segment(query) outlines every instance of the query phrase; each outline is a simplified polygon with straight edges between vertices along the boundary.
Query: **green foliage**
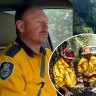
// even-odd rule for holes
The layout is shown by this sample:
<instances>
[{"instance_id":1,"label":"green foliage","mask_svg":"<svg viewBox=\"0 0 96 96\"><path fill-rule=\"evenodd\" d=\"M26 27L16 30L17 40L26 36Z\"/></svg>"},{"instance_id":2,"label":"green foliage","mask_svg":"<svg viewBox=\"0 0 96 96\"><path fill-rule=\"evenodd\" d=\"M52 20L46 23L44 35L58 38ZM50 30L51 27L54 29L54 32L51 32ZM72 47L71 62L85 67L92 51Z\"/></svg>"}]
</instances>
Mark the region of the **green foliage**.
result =
<instances>
[{"instance_id":1,"label":"green foliage","mask_svg":"<svg viewBox=\"0 0 96 96\"><path fill-rule=\"evenodd\" d=\"M88 27L83 27L83 31L86 33L93 33L93 32L92 28Z\"/></svg>"},{"instance_id":2,"label":"green foliage","mask_svg":"<svg viewBox=\"0 0 96 96\"><path fill-rule=\"evenodd\" d=\"M74 0L74 35L77 34L88 33L86 32L91 33L96 33L96 0L84 0L86 1L80 0ZM89 28L86 28L87 27Z\"/></svg>"},{"instance_id":3,"label":"green foliage","mask_svg":"<svg viewBox=\"0 0 96 96\"><path fill-rule=\"evenodd\" d=\"M78 64L80 60L80 58L75 58L73 61L74 68L76 69Z\"/></svg>"},{"instance_id":4,"label":"green foliage","mask_svg":"<svg viewBox=\"0 0 96 96\"><path fill-rule=\"evenodd\" d=\"M90 46L94 46L92 45L96 46L96 42L93 41L96 40L96 37L92 34L80 34L80 35L73 37L66 42L68 42L68 46L66 47L71 47L74 51L76 55L76 56L80 58L82 53L82 50L85 48L83 47ZM80 51L81 49L81 53ZM79 52L80 52L80 53L79 54Z\"/></svg>"}]
</instances>

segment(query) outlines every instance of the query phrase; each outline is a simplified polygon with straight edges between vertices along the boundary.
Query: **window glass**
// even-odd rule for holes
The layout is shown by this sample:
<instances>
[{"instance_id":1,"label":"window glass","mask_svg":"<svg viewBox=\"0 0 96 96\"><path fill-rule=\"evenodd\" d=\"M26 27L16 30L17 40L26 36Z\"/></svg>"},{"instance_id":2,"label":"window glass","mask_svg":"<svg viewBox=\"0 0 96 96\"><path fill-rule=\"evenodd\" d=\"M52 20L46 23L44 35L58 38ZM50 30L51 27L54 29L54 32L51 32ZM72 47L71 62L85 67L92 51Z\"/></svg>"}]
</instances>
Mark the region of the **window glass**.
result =
<instances>
[{"instance_id":1,"label":"window glass","mask_svg":"<svg viewBox=\"0 0 96 96\"><path fill-rule=\"evenodd\" d=\"M52 42L54 48L62 41L67 38L73 35L73 10L71 9L46 9L44 10L48 18L48 24L49 30L49 34L51 38Z\"/></svg>"}]
</instances>

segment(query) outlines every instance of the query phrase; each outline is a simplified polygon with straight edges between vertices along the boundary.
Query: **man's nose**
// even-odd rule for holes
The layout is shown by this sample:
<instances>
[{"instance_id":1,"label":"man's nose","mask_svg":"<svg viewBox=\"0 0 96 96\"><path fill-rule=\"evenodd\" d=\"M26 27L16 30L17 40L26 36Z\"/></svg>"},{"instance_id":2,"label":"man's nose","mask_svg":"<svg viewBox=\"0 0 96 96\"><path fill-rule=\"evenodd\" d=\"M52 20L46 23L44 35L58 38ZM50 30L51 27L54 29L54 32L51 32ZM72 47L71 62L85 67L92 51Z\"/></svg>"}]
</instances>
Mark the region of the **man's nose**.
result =
<instances>
[{"instance_id":1,"label":"man's nose","mask_svg":"<svg viewBox=\"0 0 96 96\"><path fill-rule=\"evenodd\" d=\"M42 25L42 29L48 31L48 24L45 22L43 22Z\"/></svg>"}]
</instances>

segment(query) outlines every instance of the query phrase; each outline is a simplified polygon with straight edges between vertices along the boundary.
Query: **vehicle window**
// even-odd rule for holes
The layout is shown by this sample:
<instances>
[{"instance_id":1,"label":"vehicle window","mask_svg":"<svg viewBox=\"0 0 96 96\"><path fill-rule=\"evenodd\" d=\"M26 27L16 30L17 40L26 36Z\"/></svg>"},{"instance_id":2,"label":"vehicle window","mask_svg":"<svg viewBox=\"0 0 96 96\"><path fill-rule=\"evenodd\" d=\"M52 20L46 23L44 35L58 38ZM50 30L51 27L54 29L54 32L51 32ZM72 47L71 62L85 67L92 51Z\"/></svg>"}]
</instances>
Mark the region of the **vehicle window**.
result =
<instances>
[{"instance_id":1,"label":"vehicle window","mask_svg":"<svg viewBox=\"0 0 96 96\"><path fill-rule=\"evenodd\" d=\"M49 33L53 46L54 49L60 42L69 37L73 35L73 10L71 9L46 9L44 10L48 18L49 23L48 21L49 29Z\"/></svg>"}]
</instances>

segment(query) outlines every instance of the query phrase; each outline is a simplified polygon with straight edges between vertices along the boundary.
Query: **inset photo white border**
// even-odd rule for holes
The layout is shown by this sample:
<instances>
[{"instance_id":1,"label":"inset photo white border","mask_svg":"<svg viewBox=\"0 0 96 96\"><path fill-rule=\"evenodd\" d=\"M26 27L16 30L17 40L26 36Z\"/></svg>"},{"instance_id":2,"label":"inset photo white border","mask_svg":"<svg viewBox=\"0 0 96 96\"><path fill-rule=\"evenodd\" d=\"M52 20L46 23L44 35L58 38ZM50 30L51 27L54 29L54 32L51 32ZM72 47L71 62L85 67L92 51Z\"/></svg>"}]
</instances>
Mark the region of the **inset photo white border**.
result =
<instances>
[{"instance_id":1,"label":"inset photo white border","mask_svg":"<svg viewBox=\"0 0 96 96\"><path fill-rule=\"evenodd\" d=\"M51 56L49 61L49 65L48 68L49 68L48 72L50 80L52 83L52 84L57 91L60 95L64 96L65 93L63 89L64 89L62 85L66 86L66 87L73 96L86 96L83 94L92 94L92 96L96 96L96 93L90 91L93 90L95 87L96 89L96 76L95 78L95 82L94 79L92 83L89 84L91 85L87 87L84 85L85 83L84 79L81 73L79 72L78 71L78 64L79 64L81 59L84 58L85 54L84 52L85 52L84 50L88 48L88 49L91 48L91 55L94 56L94 61L96 58L95 59L96 53L96 34L92 34L88 33L90 34L81 34L73 36L69 38L68 38L60 43L54 50ZM66 53L64 49L66 49L67 48L72 49L74 53L75 56L73 56L73 53L71 52L72 54L68 56L69 60L71 58L72 59L71 62L72 62L73 66L74 73L76 77L75 83L71 83L71 86L69 83L69 86L67 80L68 79L64 80L65 77L64 77L60 76L63 78L61 81L63 80L63 82L60 82L58 80L58 78L56 82L56 77L54 75L54 67L56 64L58 65L57 66L61 64L58 64L56 63L61 63L63 64L65 62L62 63L62 61L62 60L59 62L59 61L62 57L66 55L66 54L63 55L61 54L63 50ZM61 75L60 72L62 73L62 71L64 74L62 75L66 74L61 70L59 68L58 74ZM57 82L61 83L59 85L59 87ZM96 75L96 73L94 70L94 74ZM73 59L70 57L74 57ZM57 77L60 79L59 76ZM88 57L87 55L86 59ZM96 65L95 63L94 67ZM93 68L96 69L96 67ZM69 72L73 73L71 71ZM89 74L91 74L90 71ZM73 86L75 84L74 88ZM74 75L73 77L75 78ZM64 66L63 68L65 68Z\"/></svg>"}]
</instances>

